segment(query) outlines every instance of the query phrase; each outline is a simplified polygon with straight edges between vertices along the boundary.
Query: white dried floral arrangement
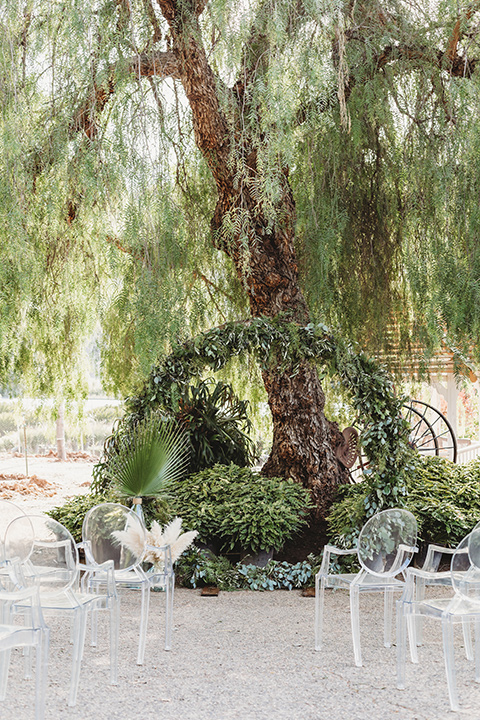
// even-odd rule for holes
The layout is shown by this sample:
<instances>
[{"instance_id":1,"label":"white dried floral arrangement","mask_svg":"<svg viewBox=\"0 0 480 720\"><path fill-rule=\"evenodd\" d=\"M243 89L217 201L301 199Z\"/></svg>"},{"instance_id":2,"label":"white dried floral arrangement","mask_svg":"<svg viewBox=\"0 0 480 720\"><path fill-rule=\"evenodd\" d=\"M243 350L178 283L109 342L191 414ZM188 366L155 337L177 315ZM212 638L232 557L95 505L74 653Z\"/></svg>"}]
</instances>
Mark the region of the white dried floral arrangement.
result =
<instances>
[{"instance_id":1,"label":"white dried floral arrangement","mask_svg":"<svg viewBox=\"0 0 480 720\"><path fill-rule=\"evenodd\" d=\"M175 562L190 545L198 534L197 531L182 532L182 518L176 517L163 528L157 521L153 521L150 531L140 527L140 523L127 523L126 529L122 531L116 531L112 533L118 543L125 546L139 557L143 554L146 542L147 550L144 557L144 561L152 563L155 569L163 569L164 552L159 549L169 544L171 552L172 562Z\"/></svg>"}]
</instances>

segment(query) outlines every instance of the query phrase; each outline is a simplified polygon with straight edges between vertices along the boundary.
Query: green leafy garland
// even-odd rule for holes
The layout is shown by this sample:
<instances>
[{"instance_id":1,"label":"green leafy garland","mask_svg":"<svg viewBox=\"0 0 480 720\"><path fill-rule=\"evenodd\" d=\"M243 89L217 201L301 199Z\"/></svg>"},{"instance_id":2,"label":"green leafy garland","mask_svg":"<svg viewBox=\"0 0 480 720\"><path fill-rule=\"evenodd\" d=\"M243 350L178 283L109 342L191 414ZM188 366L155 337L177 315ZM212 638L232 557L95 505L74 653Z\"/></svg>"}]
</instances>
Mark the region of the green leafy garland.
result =
<instances>
[{"instance_id":1,"label":"green leafy garland","mask_svg":"<svg viewBox=\"0 0 480 720\"><path fill-rule=\"evenodd\" d=\"M412 451L408 444L408 427L400 412L406 397L396 395L392 380L384 369L350 343L339 337L323 324L311 324L300 326L280 315L273 319L264 317L250 319L243 322L232 322L210 330L176 346L171 354L153 368L140 395L126 399L127 414L124 422L128 425L137 422L155 407L174 402L180 388L188 383L193 376L201 376L206 367L218 372L234 356L248 352L254 354L262 370L274 366L294 374L303 360L319 361L327 373L337 375L343 385L351 394L353 406L362 427L361 442L364 452L369 460L369 469L366 478L369 488L365 501L366 517L383 508L403 504L406 491L405 475L411 467Z\"/></svg>"}]
</instances>

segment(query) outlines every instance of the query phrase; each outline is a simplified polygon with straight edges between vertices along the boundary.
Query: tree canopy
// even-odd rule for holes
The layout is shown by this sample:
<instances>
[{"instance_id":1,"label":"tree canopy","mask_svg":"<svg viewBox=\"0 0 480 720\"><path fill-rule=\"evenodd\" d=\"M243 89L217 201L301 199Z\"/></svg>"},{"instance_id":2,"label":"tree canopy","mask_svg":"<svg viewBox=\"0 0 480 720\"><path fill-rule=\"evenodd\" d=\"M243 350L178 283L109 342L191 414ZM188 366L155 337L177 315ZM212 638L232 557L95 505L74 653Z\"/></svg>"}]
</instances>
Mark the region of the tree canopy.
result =
<instances>
[{"instance_id":1,"label":"tree canopy","mask_svg":"<svg viewBox=\"0 0 480 720\"><path fill-rule=\"evenodd\" d=\"M213 244L211 221L217 199L207 154L197 151L198 125L189 110L188 88L182 83L175 23L189 26L204 55L204 66L217 91L215 98L229 143L226 160L265 216L267 226L279 221L283 178L288 172L296 203L296 244L303 288L314 316L334 323L368 347L386 339L386 325L396 324L402 334L432 345L445 331L469 346L476 341L479 318L477 233L478 229L478 3L393 1L337 2L252 1L241 4L215 0L196 2L26 1L6 0L0 12L1 171L0 362L2 382L27 374L41 393L59 384L72 390L80 383L78 362L85 341L101 318L104 378L123 392L146 373L153 358L168 348L168 340L226 320L244 316L247 308L242 285L248 282L248 207L229 207L223 214ZM239 237L236 262L246 268L243 279L220 249L234 238ZM252 146L256 153L255 173L250 165Z\"/></svg>"}]
</instances>

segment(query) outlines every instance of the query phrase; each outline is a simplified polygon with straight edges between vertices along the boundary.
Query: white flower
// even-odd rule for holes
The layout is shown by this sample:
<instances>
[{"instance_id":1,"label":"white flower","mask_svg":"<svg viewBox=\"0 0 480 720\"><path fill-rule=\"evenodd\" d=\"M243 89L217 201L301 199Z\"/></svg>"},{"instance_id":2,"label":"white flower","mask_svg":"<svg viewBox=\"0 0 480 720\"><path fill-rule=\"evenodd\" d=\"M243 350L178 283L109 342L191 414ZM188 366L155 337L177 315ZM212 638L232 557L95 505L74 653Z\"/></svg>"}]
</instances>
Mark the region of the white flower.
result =
<instances>
[{"instance_id":1,"label":"white flower","mask_svg":"<svg viewBox=\"0 0 480 720\"><path fill-rule=\"evenodd\" d=\"M125 546L139 557L143 554L146 543L148 547L144 560L153 564L156 570L163 570L164 552L160 549L167 545L170 546L172 562L175 562L190 545L198 534L197 530L181 533L182 518L176 517L163 529L157 521L153 521L150 531L141 530L138 523L133 524L128 523L125 531L116 531L112 533L118 543Z\"/></svg>"}]
</instances>

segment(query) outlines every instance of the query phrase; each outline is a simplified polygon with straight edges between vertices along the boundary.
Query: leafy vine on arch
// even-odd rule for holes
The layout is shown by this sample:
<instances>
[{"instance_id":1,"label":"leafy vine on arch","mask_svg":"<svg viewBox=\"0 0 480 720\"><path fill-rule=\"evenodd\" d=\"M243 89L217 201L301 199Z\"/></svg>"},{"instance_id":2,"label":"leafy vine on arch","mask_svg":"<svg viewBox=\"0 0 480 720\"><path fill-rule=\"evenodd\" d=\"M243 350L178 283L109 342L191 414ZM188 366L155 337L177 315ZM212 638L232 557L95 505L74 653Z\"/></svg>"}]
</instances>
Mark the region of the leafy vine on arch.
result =
<instances>
[{"instance_id":1,"label":"leafy vine on arch","mask_svg":"<svg viewBox=\"0 0 480 720\"><path fill-rule=\"evenodd\" d=\"M369 492L365 502L367 516L384 507L399 505L406 492L405 473L409 470L412 451L408 444L408 428L401 414L401 408L406 398L395 394L393 382L384 368L355 348L353 344L334 334L332 330L322 324L299 325L282 316L274 318L259 317L240 322L232 322L205 332L176 346L170 355L153 367L141 393L135 397L127 398L124 426L128 426L142 418L158 405L171 404L179 393L179 388L187 384L191 378L201 376L206 367L218 372L234 356L247 352L252 353L263 370L274 364L294 374L301 360L309 359L321 362L331 374L335 373L352 396L352 404L364 427L361 438L362 447L370 462L370 471L366 480L369 484Z\"/></svg>"}]
</instances>

